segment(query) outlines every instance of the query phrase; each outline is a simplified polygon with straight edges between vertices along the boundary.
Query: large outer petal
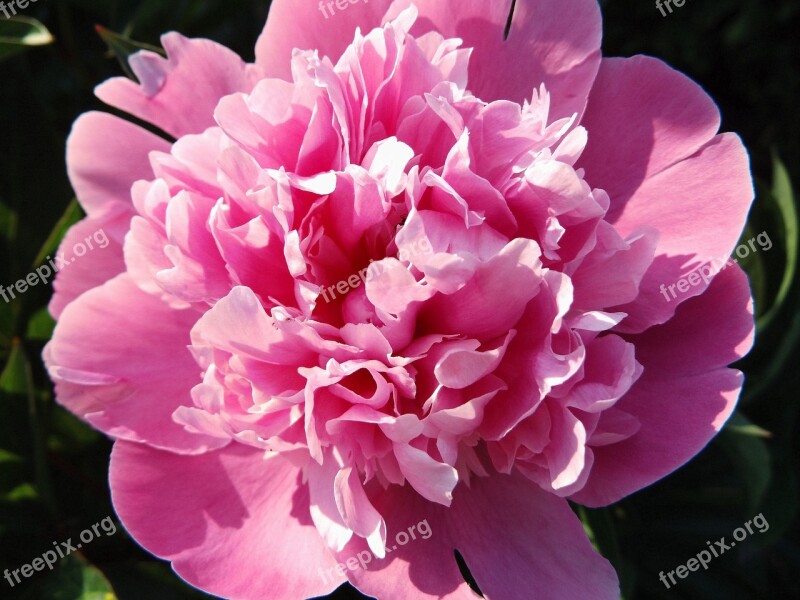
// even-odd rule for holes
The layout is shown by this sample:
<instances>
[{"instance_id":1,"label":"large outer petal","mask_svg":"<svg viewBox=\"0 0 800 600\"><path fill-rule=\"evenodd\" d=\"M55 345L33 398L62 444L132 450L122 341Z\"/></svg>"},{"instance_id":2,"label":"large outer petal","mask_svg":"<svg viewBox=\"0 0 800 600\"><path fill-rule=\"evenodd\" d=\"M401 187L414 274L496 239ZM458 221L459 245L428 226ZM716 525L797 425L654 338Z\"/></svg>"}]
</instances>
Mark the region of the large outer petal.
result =
<instances>
[{"instance_id":1,"label":"large outer petal","mask_svg":"<svg viewBox=\"0 0 800 600\"><path fill-rule=\"evenodd\" d=\"M131 206L131 185L138 179L152 179L153 175L148 156L151 151L169 152L170 144L165 140L133 124L107 113L90 112L80 116L75 122L67 142L66 161L71 184L82 207L91 216L106 208L109 203L117 202Z\"/></svg>"},{"instance_id":2,"label":"large outer petal","mask_svg":"<svg viewBox=\"0 0 800 600\"><path fill-rule=\"evenodd\" d=\"M586 111L581 124L588 130L588 144L577 164L586 170L586 181L608 193L612 201L610 215L615 220L630 199L645 180L694 154L715 136L720 126L719 112L713 101L697 83L655 58L644 56L629 58L604 58L592 89Z\"/></svg>"},{"instance_id":3,"label":"large outer petal","mask_svg":"<svg viewBox=\"0 0 800 600\"><path fill-rule=\"evenodd\" d=\"M754 331L752 300L746 275L737 267L731 267L717 275L706 293L682 304L671 321L632 338L637 348L637 359L644 365L644 375L615 406L638 418L641 427L635 435L619 443L593 448L595 459L593 468L585 487L571 499L591 507L609 504L660 479L680 467L699 452L722 427L734 409L743 383L742 373L725 367L745 355L752 346Z\"/></svg>"},{"instance_id":4,"label":"large outer petal","mask_svg":"<svg viewBox=\"0 0 800 600\"><path fill-rule=\"evenodd\" d=\"M131 220L132 208L120 203L114 203L106 210L94 217L88 217L73 226L63 239L58 252L69 263L67 267L59 271L53 285L54 293L48 308L53 317L58 319L66 306L85 292L103 284L125 271L122 240ZM82 257L75 256L75 249L80 244L87 248L87 239L95 246ZM104 236L108 243L104 249L98 245L98 237L102 243Z\"/></svg>"},{"instance_id":5,"label":"large outer petal","mask_svg":"<svg viewBox=\"0 0 800 600\"><path fill-rule=\"evenodd\" d=\"M453 526L448 517L448 509L438 504L426 501L409 486L392 486L387 490L374 490L369 499L385 519L387 530L387 554L385 559L375 558L363 537L356 537L336 556L341 564L347 565L348 559L361 557L367 568L347 569L347 575L352 583L363 593L382 600L479 600L478 596L469 588L459 570L454 554ZM395 536L426 520L431 532L429 540L420 536L406 545L397 547ZM459 525L470 527L472 523Z\"/></svg>"},{"instance_id":6,"label":"large outer petal","mask_svg":"<svg viewBox=\"0 0 800 600\"><path fill-rule=\"evenodd\" d=\"M59 254L64 254L70 268L60 271L54 285L55 292L49 308L57 319L66 306L84 292L106 282L125 270L122 246L124 237L130 228L130 219L135 213L131 200L131 187L136 180L153 178L149 156L152 151L169 152L170 143L140 127L110 114L99 112L90 112L82 115L75 122L67 142L66 159L69 177L78 200L88 217L70 229L59 248ZM78 260L72 262L73 248L101 230L109 239L109 247L93 249Z\"/></svg>"},{"instance_id":7,"label":"large outer petal","mask_svg":"<svg viewBox=\"0 0 800 600\"><path fill-rule=\"evenodd\" d=\"M453 534L456 544L482 591L489 600L618 600L619 587L616 573L610 563L593 549L579 520L565 500L545 491L519 474L473 479L470 488L457 490L453 506Z\"/></svg>"},{"instance_id":8,"label":"large outer petal","mask_svg":"<svg viewBox=\"0 0 800 600\"><path fill-rule=\"evenodd\" d=\"M142 85L124 77L110 79L96 88L96 95L108 104L155 125L174 137L201 132L214 125L213 112L220 99L226 95L238 92L249 92L256 80L257 70L246 64L236 53L221 45L207 39L189 39L173 32L162 36L162 44L167 53L167 59L149 51L141 51L130 58L130 64Z\"/></svg>"},{"instance_id":9,"label":"large outer petal","mask_svg":"<svg viewBox=\"0 0 800 600\"><path fill-rule=\"evenodd\" d=\"M373 0L353 4L325 19L316 1L276 0L272 5L267 23L256 49L257 61L269 75L289 79L291 53L294 48L316 49L336 60L352 39L357 26L364 32L380 25L387 9L386 19L393 18L412 3L418 7L420 18L411 32L415 36L434 29L446 37L462 38L465 46L476 48L470 63L469 90L484 100L507 99L519 102L531 98L533 90L543 82L552 95L554 117L558 118L582 112L600 61L601 17L596 0L517 0L514 18L508 40L503 38L512 2L507 0L399 0L390 6L390 0Z\"/></svg>"},{"instance_id":10,"label":"large outer petal","mask_svg":"<svg viewBox=\"0 0 800 600\"><path fill-rule=\"evenodd\" d=\"M196 456L182 456L119 440L115 445L110 466L110 480L114 508L128 532L149 551L173 562L173 568L186 581L208 592L233 600L268 598L276 600L295 600L328 594L345 580L335 575L333 582L325 583L318 572L336 565L310 520L307 486L299 484L299 470L278 454L264 460L262 451L236 444L219 451Z\"/></svg>"},{"instance_id":11,"label":"large outer petal","mask_svg":"<svg viewBox=\"0 0 800 600\"><path fill-rule=\"evenodd\" d=\"M583 124L589 132L589 143L577 166L585 169L587 183L608 192L611 198L609 217L623 237L645 224L660 231L654 262L642 280L639 297L632 303L617 309L630 315L617 330L636 332L667 321L681 302L705 291L705 283L694 288L668 303L660 293L660 286L673 284L703 263L723 259L731 254L744 226L753 195L747 153L738 137L731 134L715 135L719 127L719 113L711 98L694 82L656 59L640 56L627 59L605 59L591 93Z\"/></svg>"},{"instance_id":12,"label":"large outer petal","mask_svg":"<svg viewBox=\"0 0 800 600\"><path fill-rule=\"evenodd\" d=\"M469 487L463 484L457 488L452 508L447 509L425 501L411 491L395 487L372 494L371 500L386 520L389 552L384 560L373 559L365 568L348 569L348 576L361 591L382 600L468 600L478 598L464 583L456 565L454 548L462 554L478 584L489 600L615 600L619 595L617 577L611 565L593 550L581 524L564 499L549 494L519 474L495 476L473 478ZM368 549L363 539L357 537L337 556L342 563ZM408 531L415 526L415 538L402 547L395 544L398 534ZM430 530L429 539L421 538L419 531L423 521Z\"/></svg>"},{"instance_id":13,"label":"large outer petal","mask_svg":"<svg viewBox=\"0 0 800 600\"><path fill-rule=\"evenodd\" d=\"M122 274L103 285L86 292L63 311L51 341L45 348L44 359L56 387L57 400L64 406L108 435L186 453L200 452L220 444L219 440L189 433L171 419L177 406L193 405L190 394L192 387L201 381L201 372L187 348L190 341L189 332L199 315L193 310L174 310L156 297L146 294L133 284L128 275Z\"/></svg>"},{"instance_id":14,"label":"large outer petal","mask_svg":"<svg viewBox=\"0 0 800 600\"><path fill-rule=\"evenodd\" d=\"M616 224L619 231L626 234L640 224L649 224L659 229L659 240L653 263L642 279L638 299L616 309L629 315L617 329L621 331L638 332L652 325L667 322L681 302L703 293L707 287L705 280L668 302L663 294L661 286L675 285L680 279L712 261L721 264L732 254L744 228L754 193L747 152L735 134L723 134L716 137L694 156L647 180L628 203Z\"/></svg>"}]
</instances>

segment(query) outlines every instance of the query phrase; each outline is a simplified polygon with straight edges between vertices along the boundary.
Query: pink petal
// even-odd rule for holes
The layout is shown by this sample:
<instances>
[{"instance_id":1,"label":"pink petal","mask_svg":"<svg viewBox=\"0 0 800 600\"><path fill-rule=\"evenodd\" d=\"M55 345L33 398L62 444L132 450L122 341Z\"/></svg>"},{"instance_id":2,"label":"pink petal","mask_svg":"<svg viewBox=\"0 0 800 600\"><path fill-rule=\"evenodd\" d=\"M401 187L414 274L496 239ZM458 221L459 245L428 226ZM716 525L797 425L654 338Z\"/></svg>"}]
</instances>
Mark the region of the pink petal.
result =
<instances>
[{"instance_id":1,"label":"pink petal","mask_svg":"<svg viewBox=\"0 0 800 600\"><path fill-rule=\"evenodd\" d=\"M175 137L201 132L214 125L213 112L220 99L229 94L250 91L255 80L255 73L231 50L210 40L186 38L175 32L162 35L162 44L169 58L164 58L152 52L142 51L130 57L130 65L142 85L123 77L112 78L96 88L96 95L105 103L155 125Z\"/></svg>"},{"instance_id":2,"label":"pink petal","mask_svg":"<svg viewBox=\"0 0 800 600\"><path fill-rule=\"evenodd\" d=\"M179 452L201 452L224 443L206 436L190 434L172 420L172 413L180 406L192 406L191 388L201 381L201 371L187 349L190 329L199 315L192 310L175 311L157 298L141 292L124 273L102 286L86 292L63 311L51 341L44 350L45 363L56 385L58 402L108 435Z\"/></svg>"},{"instance_id":3,"label":"pink petal","mask_svg":"<svg viewBox=\"0 0 800 600\"><path fill-rule=\"evenodd\" d=\"M447 353L436 365L434 372L439 382L446 387L454 389L462 389L473 384L495 370L498 364L502 361L509 344L517 333L512 329L506 336L504 341L499 347L484 351L477 350L477 341L474 348L456 349Z\"/></svg>"},{"instance_id":4,"label":"pink petal","mask_svg":"<svg viewBox=\"0 0 800 600\"><path fill-rule=\"evenodd\" d=\"M422 321L426 323L437 323L432 329L439 332L456 334L484 339L505 335L520 319L528 302L535 296L540 287L541 273L540 250L535 242L520 238L510 242L494 257L479 267L475 275L464 287L454 294L446 295L439 294L424 305ZM508 281L514 281L515 285L509 286ZM496 306L502 306L503 310L497 310Z\"/></svg>"},{"instance_id":5,"label":"pink petal","mask_svg":"<svg viewBox=\"0 0 800 600\"><path fill-rule=\"evenodd\" d=\"M291 60L294 49L306 50L318 49L321 57L327 55L336 61L354 38L356 27L360 27L363 33L381 25L382 19L393 0L372 0L355 4L340 12L326 18L323 10L330 11L324 1L322 10L317 2L296 3L289 0L277 0L271 3L266 25L256 45L256 62L269 77L278 77L291 81ZM296 27L297 22L304 22L304 27L300 28Z\"/></svg>"},{"instance_id":6,"label":"pink petal","mask_svg":"<svg viewBox=\"0 0 800 600\"><path fill-rule=\"evenodd\" d=\"M581 123L589 132L588 144L577 164L586 170L586 178L593 186L604 189L612 198L611 215L618 215L628 201L645 180L694 154L714 137L720 126L719 112L713 101L698 84L659 60L644 55L630 58L604 58L591 92L586 112Z\"/></svg>"},{"instance_id":7,"label":"pink petal","mask_svg":"<svg viewBox=\"0 0 800 600\"><path fill-rule=\"evenodd\" d=\"M135 125L107 113L89 112L78 118L75 122L67 142L67 167L72 186L82 207L91 216L113 202L131 205L131 184L140 179L152 179L152 171L148 156L151 151L169 152L170 144L161 138Z\"/></svg>"},{"instance_id":8,"label":"pink petal","mask_svg":"<svg viewBox=\"0 0 800 600\"><path fill-rule=\"evenodd\" d=\"M310 515L320 537L331 551L341 551L353 536L353 529L348 527L337 505L336 490L336 480L340 467L331 454L327 452L322 465L312 460L306 468L308 479Z\"/></svg>"},{"instance_id":9,"label":"pink petal","mask_svg":"<svg viewBox=\"0 0 800 600\"><path fill-rule=\"evenodd\" d=\"M637 338L637 358L644 365L644 375L615 406L636 418L641 426L636 434L619 443L594 447L595 463L585 488L570 498L591 507L609 504L660 479L684 464L701 450L722 427L734 409L743 383L743 374L725 366L744 355L752 345L754 331L752 300L746 276L737 266L718 275L706 293L683 303L670 323L652 328ZM602 416L598 428L605 429Z\"/></svg>"},{"instance_id":10,"label":"pink petal","mask_svg":"<svg viewBox=\"0 0 800 600\"><path fill-rule=\"evenodd\" d=\"M754 194L747 153L739 138L732 134L723 134L715 138L693 157L648 179L626 205L616 225L623 236L641 224L651 225L659 230L660 237L653 264L642 279L639 296L634 302L616 308L630 315L617 327L619 331L638 332L653 324L667 321L680 303L703 292L708 285L702 280L685 294L678 293L675 299L665 295L661 286L673 285L692 271L712 261L721 263L731 255L742 232Z\"/></svg>"},{"instance_id":11,"label":"pink petal","mask_svg":"<svg viewBox=\"0 0 800 600\"><path fill-rule=\"evenodd\" d=\"M223 211L217 211L216 220L212 225L212 232L227 268L236 282L251 289L263 298L273 298L290 306L294 296L294 281L285 265L283 241L270 231L263 217L259 216L240 226L232 227L227 223ZM264 276L264 265L272 265L268 278Z\"/></svg>"},{"instance_id":12,"label":"pink petal","mask_svg":"<svg viewBox=\"0 0 800 600\"><path fill-rule=\"evenodd\" d=\"M385 522L369 500L365 492L358 472L351 467L346 467L337 474L335 484L336 505L344 521L354 533L367 539L371 549L380 556L384 553L386 530Z\"/></svg>"},{"instance_id":13,"label":"pink petal","mask_svg":"<svg viewBox=\"0 0 800 600\"><path fill-rule=\"evenodd\" d=\"M426 501L409 487L392 486L388 491L374 485L369 498L386 521L387 535L387 553L384 559L377 558L363 538L355 537L345 549L337 555L342 571L362 593L381 600L479 600L478 596L467 585L460 572L453 553L452 526L448 517L448 509ZM408 543L403 545L396 543L398 534L408 535ZM416 539L411 540L408 531L413 526Z\"/></svg>"},{"instance_id":14,"label":"pink petal","mask_svg":"<svg viewBox=\"0 0 800 600\"><path fill-rule=\"evenodd\" d=\"M48 308L53 317L58 319L66 306L72 302L85 292L103 284L125 270L120 231L124 231L129 225L132 213L131 209L120 203L111 206L96 217L88 217L72 227L61 242L58 252L69 263L68 267L61 270L53 284L54 293ZM81 257L76 257L75 252L79 244L87 248L89 239L94 247ZM105 248L101 247L102 242L107 244Z\"/></svg>"},{"instance_id":15,"label":"pink petal","mask_svg":"<svg viewBox=\"0 0 800 600\"><path fill-rule=\"evenodd\" d=\"M565 500L543 490L520 475L473 478L470 489L462 488L455 498L451 514L453 539L482 591L488 598L509 599L536 598L566 600L618 600L619 588L616 574L610 563L593 549L579 520Z\"/></svg>"},{"instance_id":16,"label":"pink petal","mask_svg":"<svg viewBox=\"0 0 800 600\"><path fill-rule=\"evenodd\" d=\"M519 102L529 98L542 82L553 96L554 119L582 112L600 62L601 19L598 4L593 0L518 0L508 41L503 39L512 0L414 0L420 18L410 32L417 37L434 29L446 37L462 38L465 46L476 48L469 63L469 88L477 96L487 101L503 98ZM327 18L315 2L299 4L290 0L276 0L271 7L268 21L256 48L256 61L269 75L290 79L289 66L293 48L316 49L336 60L352 40L356 27L365 32L396 16L411 4L411 0L400 0L390 6L390 0L373 0L355 3ZM497 69L499 64L517 64L516 69ZM305 24L299 29L292 25L299 19ZM524 64L519 64L519 57L525 57Z\"/></svg>"},{"instance_id":17,"label":"pink petal","mask_svg":"<svg viewBox=\"0 0 800 600\"><path fill-rule=\"evenodd\" d=\"M548 464L551 485L554 490L559 490L575 484L579 479L586 466L586 444L587 434L583 423L573 415L571 411L550 401L549 406L551 419L550 442L545 452Z\"/></svg>"},{"instance_id":18,"label":"pink petal","mask_svg":"<svg viewBox=\"0 0 800 600\"><path fill-rule=\"evenodd\" d=\"M545 492L519 474L511 476L497 475L472 479L471 488L463 486L457 490L452 508L446 509L428 503L411 492L396 488L385 491L378 488L369 496L387 523L387 557L381 561L372 556L363 538L356 538L337 556L344 571L359 591L382 600L476 600L477 596L467 587L455 564L454 549L461 553L481 589L488 598L512 599L537 597L570 600L615 600L620 596L616 575L610 564L593 550L581 524L565 500Z\"/></svg>"},{"instance_id":19,"label":"pink petal","mask_svg":"<svg viewBox=\"0 0 800 600\"><path fill-rule=\"evenodd\" d=\"M634 345L615 335L606 335L587 343L586 359L583 365L584 379L570 391L567 397L567 405L588 412L599 412L607 409L626 393L640 375L642 370L635 358L637 351Z\"/></svg>"},{"instance_id":20,"label":"pink petal","mask_svg":"<svg viewBox=\"0 0 800 600\"><path fill-rule=\"evenodd\" d=\"M452 500L452 492L458 481L458 475L456 470L448 465L434 460L429 454L406 443L394 443L394 452L402 473L406 478L409 484L422 496L430 501L449 506Z\"/></svg>"},{"instance_id":21,"label":"pink petal","mask_svg":"<svg viewBox=\"0 0 800 600\"><path fill-rule=\"evenodd\" d=\"M283 458L275 455L265 459L260 451L235 444L220 451L193 457L181 456L125 442L117 442L112 453L110 481L115 509L125 527L138 542L157 555L173 562L173 568L187 582L213 594L234 600L247 600L264 597L265 591L276 600L295 600L330 594L345 578L334 574L327 583L318 573L336 564L322 543L308 515L309 503L307 488L300 484L299 470Z\"/></svg>"},{"instance_id":22,"label":"pink petal","mask_svg":"<svg viewBox=\"0 0 800 600\"><path fill-rule=\"evenodd\" d=\"M711 371L738 361L748 353L753 344L754 333L753 316L753 302L747 277L739 266L732 266L717 275L709 288L704 294L681 305L672 320L661 326L638 336L630 338L636 345L636 357L651 374L657 373L657 379L666 379L679 375L692 375Z\"/></svg>"},{"instance_id":23,"label":"pink petal","mask_svg":"<svg viewBox=\"0 0 800 600\"><path fill-rule=\"evenodd\" d=\"M374 263L375 276L365 280L365 286L367 298L375 307L392 315L399 315L406 311L413 303L425 301L431 297L433 291L431 287L418 283L412 274L397 260L393 258L386 258L378 263Z\"/></svg>"},{"instance_id":24,"label":"pink petal","mask_svg":"<svg viewBox=\"0 0 800 600\"><path fill-rule=\"evenodd\" d=\"M633 301L640 293L641 280L653 261L653 256L658 240L658 233L651 227L643 227L626 240L622 240L614 229L605 222L601 222L597 229L598 247L582 263L575 272L572 281L575 291L575 306L584 309L601 309Z\"/></svg>"},{"instance_id":25,"label":"pink petal","mask_svg":"<svg viewBox=\"0 0 800 600\"><path fill-rule=\"evenodd\" d=\"M737 137L727 134L714 138L720 123L719 112L710 97L693 81L656 59L641 56L627 59L604 59L582 123L590 133L588 146L576 166L586 169L586 180L609 193L612 201L609 217L624 237L642 225L654 226L660 233L655 262L643 280L639 300L619 309L631 314L621 326L622 331L640 331L653 324L666 322L681 301L703 292L705 284L695 287L689 293L670 303L659 297L661 284L670 285L704 262L729 256L741 232L753 196L747 154Z\"/></svg>"}]
</instances>

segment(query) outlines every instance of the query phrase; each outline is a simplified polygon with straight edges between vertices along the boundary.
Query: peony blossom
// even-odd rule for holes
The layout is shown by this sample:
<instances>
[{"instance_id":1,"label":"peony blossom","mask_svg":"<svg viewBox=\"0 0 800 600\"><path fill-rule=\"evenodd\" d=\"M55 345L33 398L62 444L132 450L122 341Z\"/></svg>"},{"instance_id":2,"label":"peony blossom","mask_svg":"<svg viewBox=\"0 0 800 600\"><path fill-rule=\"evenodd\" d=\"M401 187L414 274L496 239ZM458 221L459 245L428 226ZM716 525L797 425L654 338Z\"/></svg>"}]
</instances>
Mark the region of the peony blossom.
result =
<instances>
[{"instance_id":1,"label":"peony blossom","mask_svg":"<svg viewBox=\"0 0 800 600\"><path fill-rule=\"evenodd\" d=\"M736 135L719 133L718 108L698 85L653 57L601 58L601 18L596 0L516 0L491 0L369 0L324 17L314 0L275 0L252 65L214 42L169 33L162 38L166 58L144 50L129 59L139 82L117 77L96 88L100 100L162 130L162 137L108 113L90 112L77 120L66 148L70 179L87 216L66 235L65 246L102 227L112 243L58 275L51 310L59 324L44 356L61 404L115 440L109 478L115 510L130 534L192 585L225 598L295 600L328 594L346 581L379 600L476 598L456 564L458 551L487 599L608 600L620 597L615 570L592 546L568 501L592 507L608 505L670 474L700 451L732 415L743 375L727 366L747 353L753 340L753 308L748 282L740 267L729 268L667 303L659 291L714 257L730 255L743 228L753 194L746 150ZM421 522L431 535L397 543Z\"/></svg>"}]
</instances>

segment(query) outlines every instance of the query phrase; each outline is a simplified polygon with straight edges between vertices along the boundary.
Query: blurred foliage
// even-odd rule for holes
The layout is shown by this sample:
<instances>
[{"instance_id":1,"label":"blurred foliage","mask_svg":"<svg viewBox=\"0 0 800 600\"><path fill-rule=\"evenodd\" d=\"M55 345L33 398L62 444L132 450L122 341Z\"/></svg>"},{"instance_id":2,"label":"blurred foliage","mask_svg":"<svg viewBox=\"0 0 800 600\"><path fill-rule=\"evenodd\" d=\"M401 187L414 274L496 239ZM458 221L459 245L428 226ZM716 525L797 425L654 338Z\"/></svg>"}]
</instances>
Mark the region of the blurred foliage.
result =
<instances>
[{"instance_id":1,"label":"blurred foliage","mask_svg":"<svg viewBox=\"0 0 800 600\"><path fill-rule=\"evenodd\" d=\"M608 0L603 2L605 55L653 54L700 82L720 104L724 130L739 132L750 151L758 194L743 240L767 230L775 246L769 253L754 253L745 264L753 284L759 324L755 349L740 365L748 377L739 411L718 438L683 470L609 508L578 511L598 548L613 562L621 576L625 599L718 599L735 600L800 598L800 533L798 529L798 419L800 415L798 352L800 333L797 198L791 183L800 181L800 122L795 105L800 95L800 4L795 0L691 0L664 18L650 1ZM119 61L136 48L130 40L158 48L160 34L169 30L218 40L252 61L254 43L267 14L268 2L257 0L44 0L28 7L22 20L0 22L0 282L5 286L23 277L54 248L68 226L80 217L66 175L62 153L71 124L82 111L105 108L91 95L95 84L122 72ZM54 326L45 309L50 290L39 285L11 303L0 302L0 570L18 568L51 547L53 540L66 540L113 512L106 483L110 442L56 405L39 356ZM177 599L208 597L182 583L167 566L139 548L120 527L116 535L104 537L12 589L0 579L0 597L18 599L100 600ZM770 530L758 533L668 591L658 579L659 572L673 570L706 547L706 541L724 537L761 512ZM359 598L356 592L342 588L335 598Z\"/></svg>"},{"instance_id":2,"label":"blurred foliage","mask_svg":"<svg viewBox=\"0 0 800 600\"><path fill-rule=\"evenodd\" d=\"M45 45L54 41L52 36L45 26L36 20L20 16L0 20L0 61L25 50L26 48Z\"/></svg>"}]
</instances>

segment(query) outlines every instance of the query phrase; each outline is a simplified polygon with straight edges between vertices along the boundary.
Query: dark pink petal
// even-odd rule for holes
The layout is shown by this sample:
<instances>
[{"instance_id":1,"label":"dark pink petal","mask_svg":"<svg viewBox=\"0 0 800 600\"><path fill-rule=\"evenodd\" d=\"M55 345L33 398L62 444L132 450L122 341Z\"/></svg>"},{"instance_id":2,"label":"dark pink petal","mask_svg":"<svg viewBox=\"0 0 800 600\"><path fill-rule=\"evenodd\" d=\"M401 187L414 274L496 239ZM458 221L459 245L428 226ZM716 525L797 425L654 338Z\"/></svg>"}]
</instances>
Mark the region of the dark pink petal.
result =
<instances>
[{"instance_id":1,"label":"dark pink petal","mask_svg":"<svg viewBox=\"0 0 800 600\"><path fill-rule=\"evenodd\" d=\"M707 261L723 259L730 255L741 232L753 195L747 153L737 137L729 134L714 137L720 125L719 112L710 97L694 82L657 59L640 56L628 59L605 59L592 92L582 125L590 132L588 145L576 166L586 169L586 180L609 193L611 200L609 218L624 237L644 224L659 230L656 259L642 282L640 297L634 302L618 309L631 315L619 326L622 331L641 331L651 325L666 322L680 302L703 292L707 285L701 284L668 303L660 291L661 284L668 286Z\"/></svg>"},{"instance_id":2,"label":"dark pink petal","mask_svg":"<svg viewBox=\"0 0 800 600\"><path fill-rule=\"evenodd\" d=\"M634 302L615 308L630 315L617 327L619 331L639 332L651 325L666 322L681 302L703 293L708 284L703 280L683 294L678 291L674 299L666 289L693 271L713 262L721 264L731 255L742 232L754 194L747 152L738 137L732 134L722 134L714 139L694 156L648 179L626 205L616 225L622 236L643 224L653 225L660 233L653 263L641 281L640 294Z\"/></svg>"},{"instance_id":3,"label":"dark pink petal","mask_svg":"<svg viewBox=\"0 0 800 600\"><path fill-rule=\"evenodd\" d=\"M644 55L631 58L604 58L593 86L586 111L581 123L589 132L587 145L576 166L586 169L586 179L592 186L604 189L612 199L611 216L616 218L644 181L694 154L714 137L720 126L719 112L713 101L698 84L659 60Z\"/></svg>"},{"instance_id":4,"label":"dark pink petal","mask_svg":"<svg viewBox=\"0 0 800 600\"><path fill-rule=\"evenodd\" d=\"M722 427L734 409L743 383L742 373L725 367L744 355L751 347L754 333L752 300L746 275L736 267L728 269L717 276L706 293L683 303L671 321L637 336L637 359L644 365L644 373L634 387L614 406L638 419L640 427L637 433L621 442L593 448L595 463L585 487L570 499L592 507L609 504L658 480L681 466L701 450ZM597 428L604 430L603 414Z\"/></svg>"},{"instance_id":5,"label":"dark pink petal","mask_svg":"<svg viewBox=\"0 0 800 600\"><path fill-rule=\"evenodd\" d=\"M337 557L344 566L348 558L356 558L355 567L344 569L350 579L363 593L385 600L403 600L410 598L425 600L474 600L478 597L464 584L455 562L454 549L461 553L483 593L489 598L516 600L539 598L566 600L616 600L619 596L617 577L609 563L593 550L580 522L565 500L545 492L519 474L473 478L470 488L460 486L449 511L428 503L403 489L377 490L371 495L372 501L387 521L387 557L381 561L371 556L366 570L356 561L369 551L363 538L354 538ZM405 533L408 544L396 544L398 534Z\"/></svg>"},{"instance_id":6,"label":"dark pink petal","mask_svg":"<svg viewBox=\"0 0 800 600\"><path fill-rule=\"evenodd\" d=\"M730 266L715 277L706 293L681 305L674 318L664 325L636 336L628 337L636 345L636 359L645 366L645 371L657 379L664 380L678 376L700 374L734 363L746 355L752 346L754 334L753 316L753 302L747 278L739 266Z\"/></svg>"},{"instance_id":7,"label":"dark pink petal","mask_svg":"<svg viewBox=\"0 0 800 600\"><path fill-rule=\"evenodd\" d=\"M483 593L489 598L520 600L531 598L567 600L618 600L620 592L616 574L610 563L593 549L578 518L565 500L543 490L520 475L473 478L470 489L463 488L456 494L451 515L453 539Z\"/></svg>"},{"instance_id":8,"label":"dark pink petal","mask_svg":"<svg viewBox=\"0 0 800 600\"><path fill-rule=\"evenodd\" d=\"M160 557L170 560L176 572L189 583L211 593L233 600L248 600L267 596L276 600L295 600L330 594L345 578L334 574L327 583L317 572L336 565L309 518L308 488L300 483L300 470L284 458L276 455L263 459L263 452L241 445L234 445L219 451L191 457L177 455L126 442L116 442L110 468L110 482L115 509L125 527L138 542Z\"/></svg>"}]
</instances>

